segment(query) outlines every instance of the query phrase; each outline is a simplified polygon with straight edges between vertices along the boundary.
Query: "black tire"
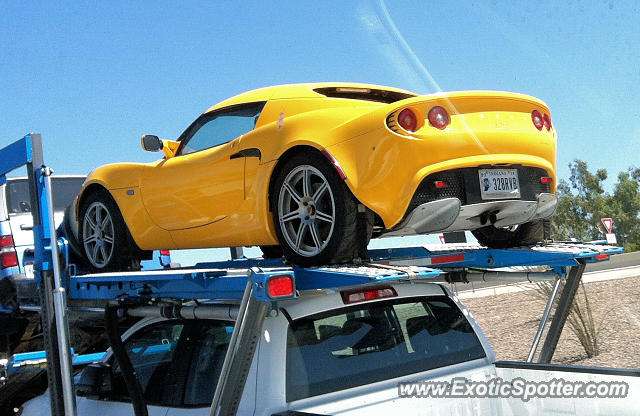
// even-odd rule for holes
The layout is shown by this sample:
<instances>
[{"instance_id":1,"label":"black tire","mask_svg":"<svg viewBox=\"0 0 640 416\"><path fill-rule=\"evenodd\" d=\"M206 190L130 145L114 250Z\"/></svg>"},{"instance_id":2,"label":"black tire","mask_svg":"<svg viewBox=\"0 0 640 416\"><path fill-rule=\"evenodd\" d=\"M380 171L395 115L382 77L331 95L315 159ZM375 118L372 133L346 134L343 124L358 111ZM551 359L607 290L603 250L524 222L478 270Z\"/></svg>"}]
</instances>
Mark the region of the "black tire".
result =
<instances>
[{"instance_id":1,"label":"black tire","mask_svg":"<svg viewBox=\"0 0 640 416\"><path fill-rule=\"evenodd\" d=\"M78 238L77 231L74 232L73 225L76 221L76 220L73 214L74 204L70 204L64 211L63 220L57 230L57 235L60 236L65 237L68 242L70 263L79 266L85 266L85 260L83 256L83 250Z\"/></svg>"},{"instance_id":2,"label":"black tire","mask_svg":"<svg viewBox=\"0 0 640 416\"><path fill-rule=\"evenodd\" d=\"M278 245L273 245L271 246L259 246L259 247L263 254L263 258L266 259L273 259L282 258L283 256L282 248Z\"/></svg>"},{"instance_id":3,"label":"black tire","mask_svg":"<svg viewBox=\"0 0 640 416\"><path fill-rule=\"evenodd\" d=\"M471 231L479 243L487 247L500 249L531 245L550 239L550 222L547 220L535 220L519 225L514 228L497 228L493 226L487 226Z\"/></svg>"},{"instance_id":4,"label":"black tire","mask_svg":"<svg viewBox=\"0 0 640 416\"><path fill-rule=\"evenodd\" d=\"M112 271L135 270L140 269L140 259L135 257L133 253L140 251L130 246L131 237L119 209L110 194L106 191L96 191L87 196L80 209L79 218L79 231L78 235L83 257L88 268L97 272ZM93 228L94 234L90 235L91 231L91 224L95 224ZM101 224L96 224L96 219L102 219Z\"/></svg>"},{"instance_id":5,"label":"black tire","mask_svg":"<svg viewBox=\"0 0 640 416\"><path fill-rule=\"evenodd\" d=\"M345 263L352 262L358 255L359 244L367 245L371 232L362 239L362 233L357 233L357 218L358 202L330 163L320 153L307 152L297 154L285 162L278 172L272 187L270 200L276 233L284 256L291 263L302 266ZM306 192L302 187L303 177L308 177ZM296 195L293 195L289 188L294 188ZM325 188L322 192L318 192L321 188ZM286 181L289 187L285 186Z\"/></svg>"}]
</instances>

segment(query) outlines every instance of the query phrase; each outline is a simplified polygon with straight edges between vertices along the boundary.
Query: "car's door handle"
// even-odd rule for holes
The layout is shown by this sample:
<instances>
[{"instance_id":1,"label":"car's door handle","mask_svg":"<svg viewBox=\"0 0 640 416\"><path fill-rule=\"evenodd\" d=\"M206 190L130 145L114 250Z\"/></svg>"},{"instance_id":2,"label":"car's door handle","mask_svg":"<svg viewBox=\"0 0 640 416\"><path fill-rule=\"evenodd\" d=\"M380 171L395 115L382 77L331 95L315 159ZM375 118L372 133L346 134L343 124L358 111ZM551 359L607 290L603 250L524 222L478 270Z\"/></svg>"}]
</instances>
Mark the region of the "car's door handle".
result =
<instances>
[{"instance_id":1,"label":"car's door handle","mask_svg":"<svg viewBox=\"0 0 640 416\"><path fill-rule=\"evenodd\" d=\"M29 231L33 230L33 226L29 226L24 224L20 224L20 229L24 231Z\"/></svg>"},{"instance_id":2,"label":"car's door handle","mask_svg":"<svg viewBox=\"0 0 640 416\"><path fill-rule=\"evenodd\" d=\"M257 157L260 161L261 157L261 152L259 149L255 148L248 148L240 151L231 155L230 159L242 158L247 157Z\"/></svg>"}]
</instances>

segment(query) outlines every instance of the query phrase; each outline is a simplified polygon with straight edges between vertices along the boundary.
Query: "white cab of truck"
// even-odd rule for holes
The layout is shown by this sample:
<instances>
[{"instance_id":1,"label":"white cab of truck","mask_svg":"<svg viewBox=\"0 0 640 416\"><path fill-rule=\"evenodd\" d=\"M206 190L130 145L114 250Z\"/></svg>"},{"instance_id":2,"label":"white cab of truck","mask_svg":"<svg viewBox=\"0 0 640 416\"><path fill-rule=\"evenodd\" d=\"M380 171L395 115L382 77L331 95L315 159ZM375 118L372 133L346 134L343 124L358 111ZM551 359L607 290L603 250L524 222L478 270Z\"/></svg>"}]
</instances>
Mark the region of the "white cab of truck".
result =
<instances>
[{"instance_id":1,"label":"white cab of truck","mask_svg":"<svg viewBox=\"0 0 640 416\"><path fill-rule=\"evenodd\" d=\"M625 370L600 371L596 369L578 370L574 367L543 366L536 368L524 364L497 365L491 347L469 311L443 285L414 281L382 285L370 285L338 290L319 290L302 292L296 300L281 301L279 314L265 318L260 338L240 401L237 415L273 415L294 412L299 415L526 415L545 414L584 415L588 414L627 415L637 414L640 395L640 372ZM124 344L135 369L151 415L209 415L211 403L233 328L233 321L144 318L123 335ZM399 383L461 380L482 383L497 379L547 381L554 379L603 382L621 381L630 386L625 398L584 398L457 397L400 397ZM105 368L95 385L77 384L77 415L132 415L133 411L119 367L109 351L98 366ZM26 403L22 409L22 416L49 415L49 397L45 394Z\"/></svg>"}]
</instances>

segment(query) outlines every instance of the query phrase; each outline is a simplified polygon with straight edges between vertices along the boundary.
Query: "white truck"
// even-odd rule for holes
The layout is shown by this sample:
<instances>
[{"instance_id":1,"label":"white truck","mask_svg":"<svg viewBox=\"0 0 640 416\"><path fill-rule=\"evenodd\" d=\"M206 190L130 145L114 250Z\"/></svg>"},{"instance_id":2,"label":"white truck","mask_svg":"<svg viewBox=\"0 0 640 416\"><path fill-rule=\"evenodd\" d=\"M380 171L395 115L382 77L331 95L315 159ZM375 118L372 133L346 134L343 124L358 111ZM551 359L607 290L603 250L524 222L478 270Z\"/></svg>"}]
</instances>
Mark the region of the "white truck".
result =
<instances>
[{"instance_id":1,"label":"white truck","mask_svg":"<svg viewBox=\"0 0 640 416\"><path fill-rule=\"evenodd\" d=\"M415 415L523 415L546 414L579 415L635 415L640 397L640 371L507 362L496 362L493 351L471 313L444 285L415 281L301 292L296 300L280 301L280 309L265 318L237 410L238 415L387 415L392 414ZM123 335L124 345L140 382L150 415L210 415L213 398L233 329L234 305L229 305L229 319L185 319L145 318ZM109 349L101 362L84 370L76 385L78 415L133 415L132 405L120 369ZM27 402L21 410L23 416L50 415L49 398L45 395ZM193 316L207 317L207 305L193 306ZM437 390L436 381L452 383L449 393ZM435 388L430 392L422 390L424 397L401 397L401 393L414 396L428 385Z\"/></svg>"}]
</instances>

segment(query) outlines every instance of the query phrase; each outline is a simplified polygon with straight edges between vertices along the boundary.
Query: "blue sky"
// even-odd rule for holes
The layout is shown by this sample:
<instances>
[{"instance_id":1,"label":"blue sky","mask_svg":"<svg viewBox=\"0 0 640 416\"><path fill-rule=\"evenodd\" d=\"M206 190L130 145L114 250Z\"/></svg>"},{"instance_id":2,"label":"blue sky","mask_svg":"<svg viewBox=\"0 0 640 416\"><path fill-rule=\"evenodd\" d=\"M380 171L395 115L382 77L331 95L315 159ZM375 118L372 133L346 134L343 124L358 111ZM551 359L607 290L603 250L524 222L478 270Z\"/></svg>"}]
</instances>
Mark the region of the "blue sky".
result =
<instances>
[{"instance_id":1,"label":"blue sky","mask_svg":"<svg viewBox=\"0 0 640 416\"><path fill-rule=\"evenodd\" d=\"M87 173L100 164L121 161L153 161L157 155L143 152L138 141L143 132L174 139L201 112L222 99L253 88L284 83L319 81L360 81L400 87L419 92L480 89L517 91L539 97L550 106L553 121L559 135L558 162L560 178L568 178L568 163L576 157L587 161L591 169L606 168L611 177L630 166L640 166L640 53L640 3L633 1L469 1L427 2L387 0L382 6L378 1L282 1L88 2L12 1L0 0L0 147L32 131L43 133L46 162L59 173ZM394 35L393 25L407 43ZM385 8L393 23L385 21Z\"/></svg>"}]
</instances>

